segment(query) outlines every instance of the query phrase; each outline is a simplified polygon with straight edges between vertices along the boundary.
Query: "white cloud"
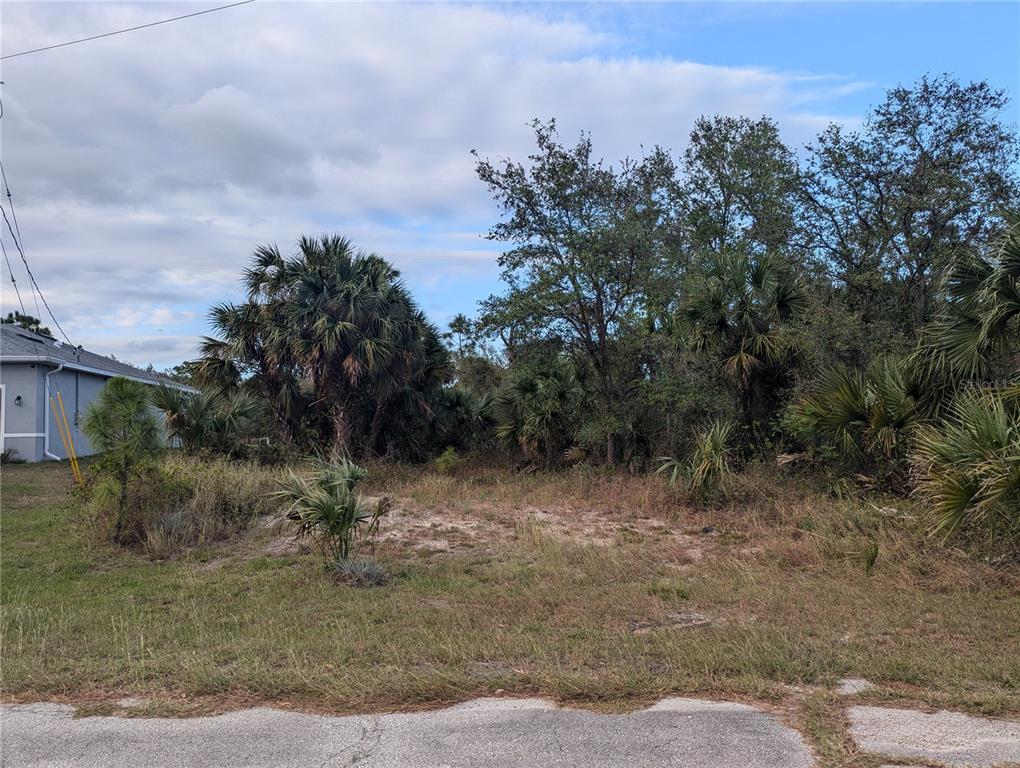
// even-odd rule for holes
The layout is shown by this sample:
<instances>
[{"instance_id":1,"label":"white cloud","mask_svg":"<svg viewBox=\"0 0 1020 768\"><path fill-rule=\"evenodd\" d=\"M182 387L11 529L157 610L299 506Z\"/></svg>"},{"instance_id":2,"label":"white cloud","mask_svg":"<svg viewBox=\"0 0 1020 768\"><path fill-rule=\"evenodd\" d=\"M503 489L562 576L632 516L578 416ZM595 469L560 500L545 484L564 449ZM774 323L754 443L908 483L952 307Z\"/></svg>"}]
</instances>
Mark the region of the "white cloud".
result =
<instances>
[{"instance_id":1,"label":"white cloud","mask_svg":"<svg viewBox=\"0 0 1020 768\"><path fill-rule=\"evenodd\" d=\"M613 161L657 142L680 150L694 119L703 112L777 116L791 144L806 141L827 118L813 113L812 104L827 104L855 84L832 78L626 55L619 40L579 23L488 6L324 4L254 4L195 19L4 62L3 151L30 259L67 332L127 359L169 363L205 331L200 315L209 304L233 291L253 245L269 240L288 246L302 232L340 231L398 264L425 306L439 318L471 307L496 278L495 249L479 238L497 214L473 172L472 148L490 156L523 156L531 149L530 119L556 116L565 141L588 129L606 158ZM4 4L2 39L5 53L168 16L184 6L161 4ZM160 329L177 341L146 357L137 346ZM136 337L101 335L119 319L137 318ZM4 285L5 312L13 298Z\"/></svg>"}]
</instances>

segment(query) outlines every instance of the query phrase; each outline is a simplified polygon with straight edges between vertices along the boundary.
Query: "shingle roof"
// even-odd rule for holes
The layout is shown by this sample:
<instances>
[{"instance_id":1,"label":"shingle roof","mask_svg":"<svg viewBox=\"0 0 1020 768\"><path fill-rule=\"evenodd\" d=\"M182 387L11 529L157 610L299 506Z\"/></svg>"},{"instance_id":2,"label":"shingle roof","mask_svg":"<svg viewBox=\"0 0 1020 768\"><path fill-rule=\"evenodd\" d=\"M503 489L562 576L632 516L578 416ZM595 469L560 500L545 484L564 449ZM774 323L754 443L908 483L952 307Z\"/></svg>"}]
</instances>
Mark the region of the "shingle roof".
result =
<instances>
[{"instance_id":1,"label":"shingle roof","mask_svg":"<svg viewBox=\"0 0 1020 768\"><path fill-rule=\"evenodd\" d=\"M35 362L54 365L64 364L70 367L88 369L101 375L126 377L181 388L181 384L168 378L86 350L42 336L13 324L0 324L0 362Z\"/></svg>"}]
</instances>

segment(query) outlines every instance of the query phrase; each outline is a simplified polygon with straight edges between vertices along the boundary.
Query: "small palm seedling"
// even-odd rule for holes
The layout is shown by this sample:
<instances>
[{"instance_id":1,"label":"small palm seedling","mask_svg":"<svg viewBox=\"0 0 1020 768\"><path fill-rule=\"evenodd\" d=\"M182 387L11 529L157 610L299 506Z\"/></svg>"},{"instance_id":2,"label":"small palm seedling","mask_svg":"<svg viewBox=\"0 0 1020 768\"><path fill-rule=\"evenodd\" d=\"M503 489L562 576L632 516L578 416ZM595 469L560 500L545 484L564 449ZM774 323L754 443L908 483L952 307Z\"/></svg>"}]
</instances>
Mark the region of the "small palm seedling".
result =
<instances>
[{"instance_id":1,"label":"small palm seedling","mask_svg":"<svg viewBox=\"0 0 1020 768\"><path fill-rule=\"evenodd\" d=\"M355 487L367 474L365 470L347 459L336 460L316 459L310 476L304 477L292 471L275 497L289 503L283 513L283 520L296 526L294 537L296 541L310 539L326 561L327 566L352 560L366 541L371 540L377 532L383 515L389 510L390 500L385 497L372 505L354 491Z\"/></svg>"},{"instance_id":2,"label":"small palm seedling","mask_svg":"<svg viewBox=\"0 0 1020 768\"><path fill-rule=\"evenodd\" d=\"M717 420L696 435L694 449L686 461L670 457L662 457L657 472L669 475L670 484L675 485L681 482L691 495L698 495L715 490L725 485L733 474L729 461L732 452L729 443L736 424L731 421Z\"/></svg>"}]
</instances>

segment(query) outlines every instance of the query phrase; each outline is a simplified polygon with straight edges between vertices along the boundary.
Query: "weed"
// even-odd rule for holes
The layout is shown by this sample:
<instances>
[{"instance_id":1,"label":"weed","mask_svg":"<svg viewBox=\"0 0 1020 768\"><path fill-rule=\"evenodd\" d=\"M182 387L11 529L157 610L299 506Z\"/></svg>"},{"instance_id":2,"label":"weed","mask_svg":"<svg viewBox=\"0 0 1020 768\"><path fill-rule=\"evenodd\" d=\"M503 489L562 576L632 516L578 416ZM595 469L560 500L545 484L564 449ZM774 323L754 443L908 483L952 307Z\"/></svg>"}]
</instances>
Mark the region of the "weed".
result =
<instances>
[{"instance_id":1,"label":"weed","mask_svg":"<svg viewBox=\"0 0 1020 768\"><path fill-rule=\"evenodd\" d=\"M867 575L871 574L877 562L879 555L879 546L876 542L872 542L865 550L864 555L864 568Z\"/></svg>"},{"instance_id":2,"label":"weed","mask_svg":"<svg viewBox=\"0 0 1020 768\"><path fill-rule=\"evenodd\" d=\"M331 574L335 581L341 584L354 587L374 587L386 585L389 581L389 575L386 569L375 560L367 558L355 558L336 562L331 568Z\"/></svg>"},{"instance_id":3,"label":"weed","mask_svg":"<svg viewBox=\"0 0 1020 768\"><path fill-rule=\"evenodd\" d=\"M443 475L454 475L464 462L452 446L448 446L439 456L434 459L433 464L437 472Z\"/></svg>"}]
</instances>

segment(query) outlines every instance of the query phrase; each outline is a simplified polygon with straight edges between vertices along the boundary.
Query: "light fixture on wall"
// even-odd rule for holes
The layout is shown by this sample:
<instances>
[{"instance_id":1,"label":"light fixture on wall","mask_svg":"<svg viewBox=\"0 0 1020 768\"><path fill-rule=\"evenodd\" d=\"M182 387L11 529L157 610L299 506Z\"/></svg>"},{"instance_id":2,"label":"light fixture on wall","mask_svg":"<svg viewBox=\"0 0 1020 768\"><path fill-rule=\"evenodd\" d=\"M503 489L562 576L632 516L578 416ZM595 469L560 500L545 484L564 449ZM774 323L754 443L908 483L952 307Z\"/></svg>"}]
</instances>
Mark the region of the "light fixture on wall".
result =
<instances>
[{"instance_id":1,"label":"light fixture on wall","mask_svg":"<svg viewBox=\"0 0 1020 768\"><path fill-rule=\"evenodd\" d=\"M17 406L21 406L22 404L22 397L21 395L17 395L14 400L14 404Z\"/></svg>"}]
</instances>

